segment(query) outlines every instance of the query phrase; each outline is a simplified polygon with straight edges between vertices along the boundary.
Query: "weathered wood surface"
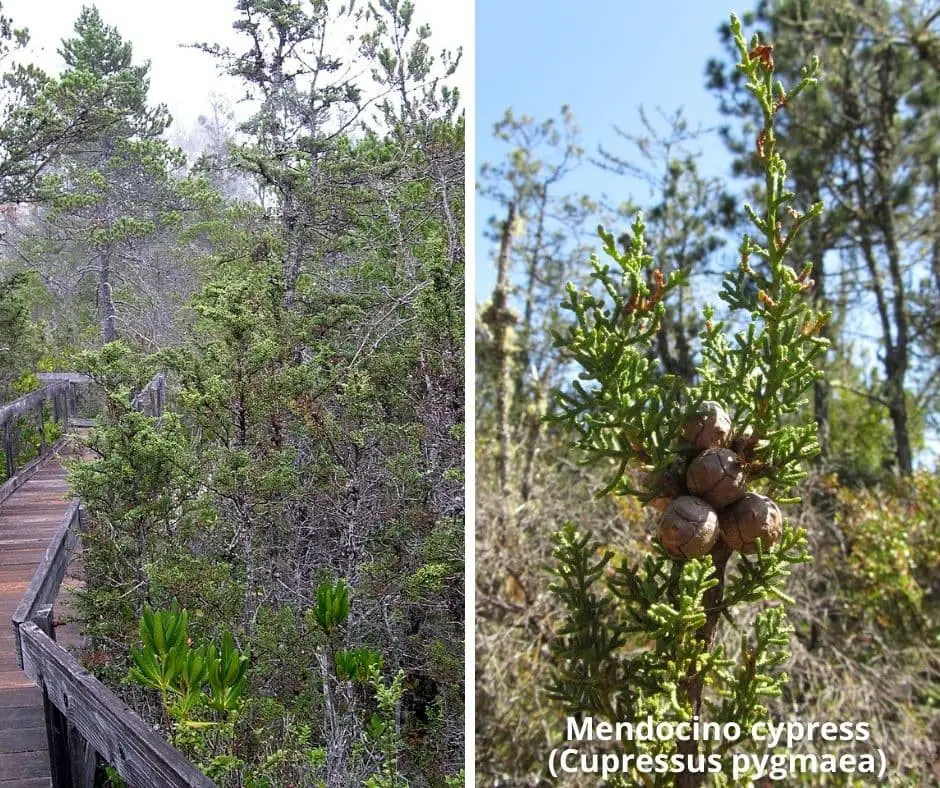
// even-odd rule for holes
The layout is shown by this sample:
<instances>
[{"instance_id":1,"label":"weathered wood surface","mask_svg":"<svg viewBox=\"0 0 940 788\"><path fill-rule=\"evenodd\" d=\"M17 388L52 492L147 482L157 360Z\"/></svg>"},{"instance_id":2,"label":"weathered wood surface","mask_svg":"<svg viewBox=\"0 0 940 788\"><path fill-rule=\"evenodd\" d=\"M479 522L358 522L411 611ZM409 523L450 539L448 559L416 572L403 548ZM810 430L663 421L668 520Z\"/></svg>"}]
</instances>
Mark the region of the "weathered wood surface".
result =
<instances>
[{"instance_id":1,"label":"weathered wood surface","mask_svg":"<svg viewBox=\"0 0 940 788\"><path fill-rule=\"evenodd\" d=\"M0 506L0 619L3 623L0 629L0 788L30 788L51 785L42 693L17 664L16 640L11 622L15 611L25 595L34 574L70 505L64 470L57 461L50 461ZM66 638L59 634L64 642L74 641L76 637Z\"/></svg>"},{"instance_id":2,"label":"weathered wood surface","mask_svg":"<svg viewBox=\"0 0 940 788\"><path fill-rule=\"evenodd\" d=\"M37 377L45 383L63 381L75 384L90 384L94 382L92 378L84 373L68 372L54 372L52 373L38 373Z\"/></svg>"},{"instance_id":3,"label":"weathered wood surface","mask_svg":"<svg viewBox=\"0 0 940 788\"><path fill-rule=\"evenodd\" d=\"M0 485L0 505L5 501L33 476L41 468L46 464L55 453L63 449L66 441L63 437L53 445L47 452L36 457L31 460L13 476Z\"/></svg>"},{"instance_id":4,"label":"weathered wood surface","mask_svg":"<svg viewBox=\"0 0 940 788\"><path fill-rule=\"evenodd\" d=\"M159 418L163 413L165 401L166 382L164 373L158 373L148 383L140 393L135 396L132 403L135 409L150 416Z\"/></svg>"},{"instance_id":5,"label":"weathered wood surface","mask_svg":"<svg viewBox=\"0 0 940 788\"><path fill-rule=\"evenodd\" d=\"M52 446L47 445L43 426L46 416L46 404L51 403L51 418L67 426L68 421L70 393L72 384L67 380L52 380L44 383L43 387L24 396L13 402L0 406L0 428L2 436L6 480L0 486L0 503L7 499L29 479L61 445L61 441ZM20 468L15 466L15 456L18 430L16 424L16 418L30 414L37 416L40 439L39 455Z\"/></svg>"},{"instance_id":6,"label":"weathered wood surface","mask_svg":"<svg viewBox=\"0 0 940 788\"><path fill-rule=\"evenodd\" d=\"M167 788L213 787L214 783L195 769L183 756L150 728L115 695L90 674L67 652L46 636L36 624L27 621L21 627L22 647L25 673L45 688L51 702L64 713L94 749L116 768L123 778L133 786L159 786Z\"/></svg>"},{"instance_id":7,"label":"weathered wood surface","mask_svg":"<svg viewBox=\"0 0 940 788\"><path fill-rule=\"evenodd\" d=\"M0 426L14 417L25 414L37 407L42 403L68 391L70 385L65 381L53 381L13 402L0 406Z\"/></svg>"},{"instance_id":8,"label":"weathered wood surface","mask_svg":"<svg viewBox=\"0 0 940 788\"><path fill-rule=\"evenodd\" d=\"M78 499L73 499L61 517L57 530L50 541L20 603L12 616L14 630L27 621L36 620L39 609L53 605L73 555L78 540L80 516L80 503ZM20 645L17 641L16 646L18 666L23 667Z\"/></svg>"},{"instance_id":9,"label":"weathered wood surface","mask_svg":"<svg viewBox=\"0 0 940 788\"><path fill-rule=\"evenodd\" d=\"M74 429L92 428L98 425L98 420L93 418L85 418L70 416L69 423L70 427Z\"/></svg>"}]
</instances>

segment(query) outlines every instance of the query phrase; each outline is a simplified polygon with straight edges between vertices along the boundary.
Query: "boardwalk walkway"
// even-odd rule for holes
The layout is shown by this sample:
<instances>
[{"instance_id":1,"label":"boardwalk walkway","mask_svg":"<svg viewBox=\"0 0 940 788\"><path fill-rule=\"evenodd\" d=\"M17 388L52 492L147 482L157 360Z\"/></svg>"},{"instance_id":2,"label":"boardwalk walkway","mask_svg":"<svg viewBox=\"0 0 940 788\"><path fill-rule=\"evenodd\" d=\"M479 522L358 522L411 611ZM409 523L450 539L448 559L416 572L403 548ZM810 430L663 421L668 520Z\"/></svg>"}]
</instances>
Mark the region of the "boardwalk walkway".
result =
<instances>
[{"instance_id":1,"label":"boardwalk walkway","mask_svg":"<svg viewBox=\"0 0 940 788\"><path fill-rule=\"evenodd\" d=\"M11 619L69 504L65 469L53 458L0 506L0 788L47 788L50 784L50 770L41 693L17 665ZM59 630L57 637L66 647L77 642L76 633Z\"/></svg>"}]
</instances>

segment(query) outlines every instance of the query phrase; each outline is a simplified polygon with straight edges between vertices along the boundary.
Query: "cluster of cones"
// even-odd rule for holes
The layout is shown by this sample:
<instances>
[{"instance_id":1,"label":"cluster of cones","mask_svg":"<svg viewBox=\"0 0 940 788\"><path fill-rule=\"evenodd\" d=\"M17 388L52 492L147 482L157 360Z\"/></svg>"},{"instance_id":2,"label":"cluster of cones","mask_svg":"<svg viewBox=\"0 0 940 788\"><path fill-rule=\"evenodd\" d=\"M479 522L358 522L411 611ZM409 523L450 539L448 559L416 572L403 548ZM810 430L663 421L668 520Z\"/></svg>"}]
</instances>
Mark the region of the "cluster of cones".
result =
<instances>
[{"instance_id":1,"label":"cluster of cones","mask_svg":"<svg viewBox=\"0 0 940 788\"><path fill-rule=\"evenodd\" d=\"M689 446L689 459L664 472L647 476L646 489L655 496L649 503L663 512L660 522L660 539L669 556L678 559L698 558L708 554L721 539L727 548L746 554L756 553L759 539L764 550L776 543L782 531L782 517L779 507L768 497L747 490L748 480L740 455L750 451L756 442L753 432L746 429L736 436L729 415L717 402L705 401L699 410L680 430L680 439Z\"/></svg>"}]
</instances>

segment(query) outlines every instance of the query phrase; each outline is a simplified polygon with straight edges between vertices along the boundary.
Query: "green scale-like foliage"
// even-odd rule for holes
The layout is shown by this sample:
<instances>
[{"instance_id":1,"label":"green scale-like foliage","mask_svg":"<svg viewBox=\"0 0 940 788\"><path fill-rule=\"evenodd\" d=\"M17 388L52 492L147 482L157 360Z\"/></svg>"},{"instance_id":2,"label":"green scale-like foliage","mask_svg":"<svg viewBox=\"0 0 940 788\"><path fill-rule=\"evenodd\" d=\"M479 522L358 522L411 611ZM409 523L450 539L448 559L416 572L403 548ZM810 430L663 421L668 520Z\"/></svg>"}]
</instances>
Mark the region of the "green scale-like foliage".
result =
<instances>
[{"instance_id":1,"label":"green scale-like foliage","mask_svg":"<svg viewBox=\"0 0 940 788\"><path fill-rule=\"evenodd\" d=\"M818 452L814 426L800 424L805 393L820 374L815 365L827 344L818 334L829 315L814 313L804 296L812 287L810 263L795 268L788 258L789 247L805 223L821 213L821 203L801 214L791 206L794 195L785 188L786 165L775 148L774 118L816 80L817 64L803 69L801 81L788 91L774 80L772 49L756 39L745 44L737 18L731 21L741 58L739 67L760 107L763 123L755 148L765 174L762 209L744 208L757 233L743 235L739 265L725 275L720 295L730 311L720 322L713 307L707 306L694 385L660 370L651 349L666 310L667 295L684 282L682 273L663 275L647 251L642 216L632 225L629 248L619 251L612 234L599 230L608 261L592 258L591 286L582 291L569 284L563 306L572 313L575 322L555 338L559 346L582 370L567 391L557 393L555 419L573 430L584 463L614 468L601 494L635 495L646 502L656 494L636 484L637 472L659 472L689 460L691 450L680 429L705 401L718 402L729 413L736 433L753 432L754 441L742 458L750 487L782 499L805 474L801 463ZM785 523L776 545L729 563L729 550L720 540L709 556L676 562L661 549L640 561L614 560L615 552L570 524L556 535L553 590L566 612L553 647L555 664L551 693L565 711L611 721L690 720L695 713L705 720L749 725L767 716L766 699L780 694L788 678L778 670L790 655L783 583L793 565L809 560L804 532ZM722 617L735 627L735 609L754 605L750 632L742 626L737 649L714 635ZM623 742L626 752L676 753L676 742ZM692 752L723 755L727 744L702 742ZM647 784L672 784L675 775L649 776Z\"/></svg>"}]
</instances>

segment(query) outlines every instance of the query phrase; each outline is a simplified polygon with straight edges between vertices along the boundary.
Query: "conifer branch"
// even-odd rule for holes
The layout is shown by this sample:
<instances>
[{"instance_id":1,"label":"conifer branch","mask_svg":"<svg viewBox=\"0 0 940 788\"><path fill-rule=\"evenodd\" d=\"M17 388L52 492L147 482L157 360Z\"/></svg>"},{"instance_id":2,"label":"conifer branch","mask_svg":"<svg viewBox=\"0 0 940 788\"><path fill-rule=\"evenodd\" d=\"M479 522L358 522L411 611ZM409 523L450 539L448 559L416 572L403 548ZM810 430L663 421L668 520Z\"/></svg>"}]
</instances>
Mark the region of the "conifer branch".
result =
<instances>
[{"instance_id":1,"label":"conifer branch","mask_svg":"<svg viewBox=\"0 0 940 788\"><path fill-rule=\"evenodd\" d=\"M688 720L696 714L746 725L767 715L764 699L780 694L788 678L778 670L789 656L784 584L793 566L810 560L805 532L782 521L777 503L804 477L803 463L819 451L815 425L797 422L807 390L820 375L815 364L828 347L820 332L830 315L814 311L805 299L812 286L810 262L795 267L788 258L794 239L822 210L821 202L800 214L786 185L787 167L776 146L774 118L815 82L819 64L813 61L789 90L774 80L773 48L756 37L745 43L739 21L732 16L731 28L740 56L739 66L764 120L754 145L764 173L761 210L746 205L745 213L757 234L745 233L739 248L739 264L724 276L720 296L728 308L728 318L718 321L714 307L705 307L700 360L693 385L665 372L655 361L652 344L665 314L665 296L684 281L684 273L664 275L646 249L642 216L635 218L629 249L619 252L609 231L598 230L609 263L593 256L589 288L580 291L569 284L562 306L572 314L573 324L556 335L556 343L582 370L569 389L556 393L554 419L572 429L582 462L612 468L602 494L634 495L644 502L671 501L661 523L661 549L634 564L623 558L615 567L611 549L569 523L556 537L553 591L567 612L552 648L556 660L550 694L567 712L589 714L615 721L631 721L650 715L659 720ZM740 653L732 658L716 636L721 617L734 624L736 608L758 605L752 632L741 632ZM717 489L728 491L729 498L702 500L685 493L700 481L685 470L710 452L717 453L717 480L700 488L706 499ZM624 750L692 756L707 743L623 742ZM699 775L678 774L679 786L699 784ZM748 485L778 499L746 492Z\"/></svg>"}]
</instances>

